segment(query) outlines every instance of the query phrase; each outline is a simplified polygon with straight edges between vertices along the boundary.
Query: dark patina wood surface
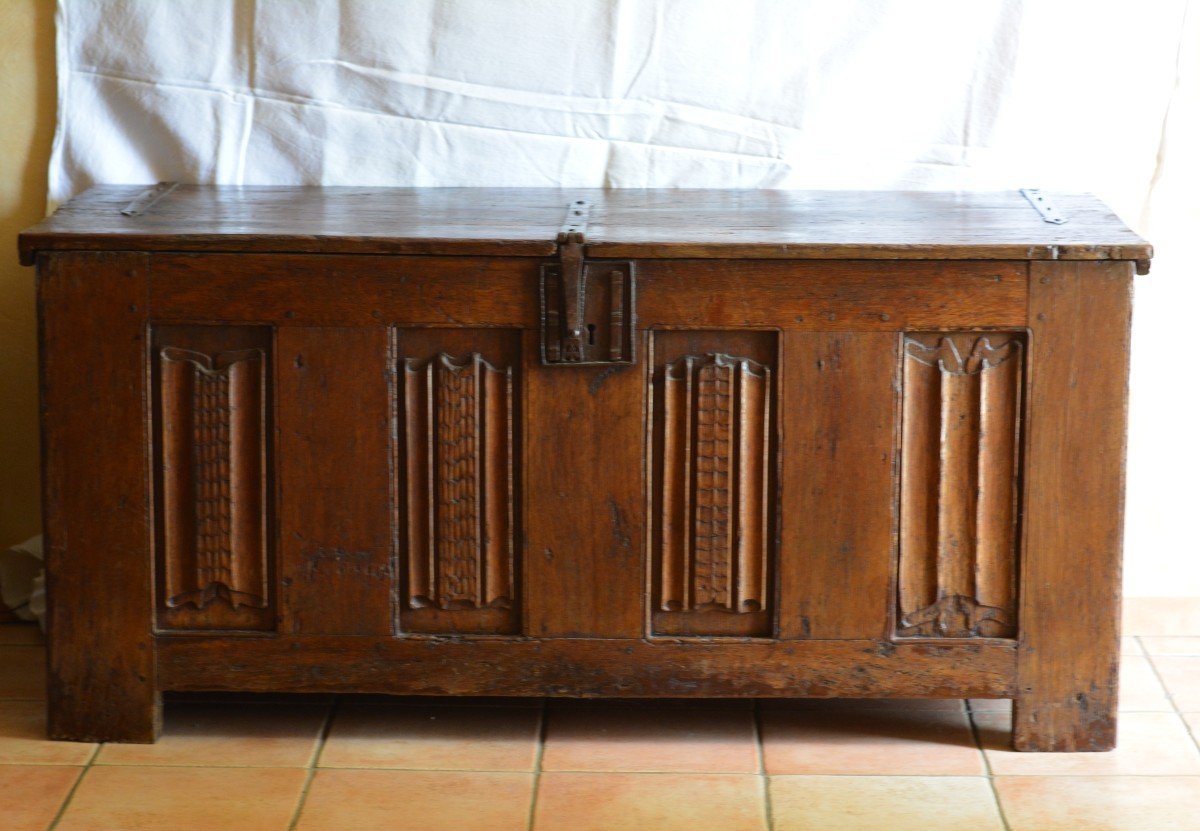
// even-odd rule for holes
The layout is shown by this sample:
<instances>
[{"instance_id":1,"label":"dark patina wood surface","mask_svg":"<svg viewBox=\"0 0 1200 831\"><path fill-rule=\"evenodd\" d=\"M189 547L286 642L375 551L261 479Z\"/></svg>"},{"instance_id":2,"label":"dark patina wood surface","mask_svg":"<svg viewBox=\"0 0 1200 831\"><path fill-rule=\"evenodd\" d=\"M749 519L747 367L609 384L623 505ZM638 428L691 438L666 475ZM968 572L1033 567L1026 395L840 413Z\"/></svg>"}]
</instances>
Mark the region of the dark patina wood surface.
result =
<instances>
[{"instance_id":1,"label":"dark patina wood surface","mask_svg":"<svg viewBox=\"0 0 1200 831\"><path fill-rule=\"evenodd\" d=\"M261 187L179 186L133 217L120 213L147 190L136 186L98 186L65 205L50 218L21 235L22 261L32 265L32 251L74 249L486 255L491 256L551 256L567 204L578 199L591 203L586 239L590 256L612 258L952 259L1147 260L1151 248L1123 225L1107 207L1091 196L1062 194L1052 197L1069 221L1061 226L1043 222L1020 192L972 193L923 192L636 189Z\"/></svg>"},{"instance_id":2,"label":"dark patina wood surface","mask_svg":"<svg viewBox=\"0 0 1200 831\"><path fill-rule=\"evenodd\" d=\"M1068 223L1047 224L1020 194L202 187L94 188L21 237L21 258L38 265L50 616L50 734L63 739L153 741L163 690L227 690L454 695L868 697L1013 697L1015 746L1026 750L1101 750L1113 747L1130 284L1152 250L1091 196L1052 195ZM592 282L578 320L589 365L562 363L570 273ZM578 263L557 256L568 205L590 202Z\"/></svg>"}]
</instances>

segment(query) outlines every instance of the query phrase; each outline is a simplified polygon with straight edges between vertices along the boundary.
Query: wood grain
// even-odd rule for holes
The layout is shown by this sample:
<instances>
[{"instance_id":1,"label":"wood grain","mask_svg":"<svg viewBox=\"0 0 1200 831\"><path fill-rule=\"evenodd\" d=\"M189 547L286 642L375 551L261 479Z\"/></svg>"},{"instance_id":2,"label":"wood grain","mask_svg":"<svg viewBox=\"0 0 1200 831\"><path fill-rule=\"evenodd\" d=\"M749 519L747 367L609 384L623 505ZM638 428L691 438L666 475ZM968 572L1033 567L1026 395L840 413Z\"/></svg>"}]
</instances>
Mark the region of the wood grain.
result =
<instances>
[{"instance_id":1,"label":"wood grain","mask_svg":"<svg viewBox=\"0 0 1200 831\"><path fill-rule=\"evenodd\" d=\"M898 340L896 333L871 332L845 333L785 332L783 344L784 362L781 384L782 454L782 512L780 562L780 638L789 639L885 638L890 635L890 609L887 600L895 556L896 376Z\"/></svg>"},{"instance_id":2,"label":"wood grain","mask_svg":"<svg viewBox=\"0 0 1200 831\"><path fill-rule=\"evenodd\" d=\"M257 323L269 322L279 326L377 326L387 324L411 327L456 325L531 328L537 325L537 261L524 259L438 258L353 256L303 256L189 255L157 254L152 257L151 292L152 313L157 321L214 321Z\"/></svg>"},{"instance_id":3,"label":"wood grain","mask_svg":"<svg viewBox=\"0 0 1200 831\"><path fill-rule=\"evenodd\" d=\"M1046 224L1018 191L992 193L646 189L221 187L180 185L138 216L121 216L121 210L143 190L137 186L99 186L68 202L53 216L20 236L21 261L31 265L36 251L76 249L470 255L546 257L555 254L554 242L568 203L581 199L591 203L586 256L628 259L672 257L844 259L1148 260L1153 251L1096 199L1088 195L1048 194L1070 220L1064 225Z\"/></svg>"},{"instance_id":4,"label":"wood grain","mask_svg":"<svg viewBox=\"0 0 1200 831\"><path fill-rule=\"evenodd\" d=\"M282 633L379 635L393 633L395 576L391 406L389 387L393 377L389 333L385 328L283 327L276 332L277 411L279 474L279 562Z\"/></svg>"},{"instance_id":5,"label":"wood grain","mask_svg":"<svg viewBox=\"0 0 1200 831\"><path fill-rule=\"evenodd\" d=\"M902 636L939 637L1012 637L1016 632L1016 578L1019 469L1023 415L1025 347L1021 332L967 332L963 333L907 333L903 343L903 424L900 511L901 519L897 633Z\"/></svg>"},{"instance_id":6,"label":"wood grain","mask_svg":"<svg viewBox=\"0 0 1200 831\"><path fill-rule=\"evenodd\" d=\"M1111 749L1115 744L1119 642L1119 620L1132 266L1126 263L1099 264L1059 263L1031 267L1029 447L1025 490L1025 553L1021 569L1020 634L1017 696L1014 709L1014 746L1020 750L1091 751Z\"/></svg>"},{"instance_id":7,"label":"wood grain","mask_svg":"<svg viewBox=\"0 0 1200 831\"><path fill-rule=\"evenodd\" d=\"M1000 697L1013 695L1014 642L988 641L948 644L890 644L872 640L806 641L735 641L707 639L661 640L619 639L371 638L319 637L244 638L238 641L238 661L229 662L227 641L205 637L159 636L163 689L248 691L289 690L300 692L367 692L408 695L477 695L593 697L853 697L914 696L937 698Z\"/></svg>"},{"instance_id":8,"label":"wood grain","mask_svg":"<svg viewBox=\"0 0 1200 831\"><path fill-rule=\"evenodd\" d=\"M275 629L273 546L272 411L272 332L267 326L165 326L152 330L152 373L157 562L159 577L158 626L173 629Z\"/></svg>"},{"instance_id":9,"label":"wood grain","mask_svg":"<svg viewBox=\"0 0 1200 831\"><path fill-rule=\"evenodd\" d=\"M525 536L525 634L537 637L635 637L645 633L645 492L646 366L576 367L542 367L537 356L538 332L526 332L524 435L531 437L524 450Z\"/></svg>"},{"instance_id":10,"label":"wood grain","mask_svg":"<svg viewBox=\"0 0 1200 831\"><path fill-rule=\"evenodd\" d=\"M652 629L655 634L771 636L776 612L772 586L777 489L777 453L773 371L779 366L776 332L708 331L654 331L652 348L654 413L651 441L653 479L651 550L653 554Z\"/></svg>"},{"instance_id":11,"label":"wood grain","mask_svg":"<svg viewBox=\"0 0 1200 831\"><path fill-rule=\"evenodd\" d=\"M639 328L783 328L819 331L885 331L1024 326L1028 309L1028 289L1024 265L993 262L809 262L668 260L641 262L637 268L638 294L636 313ZM537 260L514 259L316 256L157 255L152 258L152 309L157 320L188 322L199 320L297 325L495 326L529 328L537 325Z\"/></svg>"},{"instance_id":12,"label":"wood grain","mask_svg":"<svg viewBox=\"0 0 1200 831\"><path fill-rule=\"evenodd\" d=\"M404 584L400 618L406 632L511 634L520 631L520 602L517 548L520 512L516 472L520 450L521 332L515 329L402 329L395 333L398 374L397 465L401 498L399 517Z\"/></svg>"},{"instance_id":13,"label":"wood grain","mask_svg":"<svg viewBox=\"0 0 1200 831\"><path fill-rule=\"evenodd\" d=\"M43 259L38 266L41 349L41 412L44 469L43 514L46 533L49 733L52 738L94 741L153 742L160 729L161 711L154 649L149 434L148 430L147 256L138 254L78 253Z\"/></svg>"},{"instance_id":14,"label":"wood grain","mask_svg":"<svg viewBox=\"0 0 1200 831\"><path fill-rule=\"evenodd\" d=\"M691 328L773 328L818 331L890 331L951 328L1024 326L1027 313L1027 289L1025 265L980 261L891 263L873 262L789 262L754 260L736 262L688 259L643 261L637 267L639 295L637 314L640 326Z\"/></svg>"}]
</instances>

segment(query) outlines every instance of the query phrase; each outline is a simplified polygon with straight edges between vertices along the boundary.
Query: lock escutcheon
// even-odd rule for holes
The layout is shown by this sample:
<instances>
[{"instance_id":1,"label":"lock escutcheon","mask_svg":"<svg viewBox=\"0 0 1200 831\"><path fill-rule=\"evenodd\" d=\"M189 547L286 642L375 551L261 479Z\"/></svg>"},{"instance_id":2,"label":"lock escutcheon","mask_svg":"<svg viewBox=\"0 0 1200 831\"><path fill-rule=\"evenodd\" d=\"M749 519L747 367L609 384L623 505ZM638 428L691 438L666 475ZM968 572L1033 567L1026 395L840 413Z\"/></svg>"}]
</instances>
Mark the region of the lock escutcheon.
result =
<instances>
[{"instance_id":1,"label":"lock escutcheon","mask_svg":"<svg viewBox=\"0 0 1200 831\"><path fill-rule=\"evenodd\" d=\"M577 365L634 364L635 289L633 263L625 261L586 260L585 233L589 207L586 202L578 201L569 205L567 219L557 237L559 257L556 263L542 265L540 277L540 316L543 365Z\"/></svg>"}]
</instances>

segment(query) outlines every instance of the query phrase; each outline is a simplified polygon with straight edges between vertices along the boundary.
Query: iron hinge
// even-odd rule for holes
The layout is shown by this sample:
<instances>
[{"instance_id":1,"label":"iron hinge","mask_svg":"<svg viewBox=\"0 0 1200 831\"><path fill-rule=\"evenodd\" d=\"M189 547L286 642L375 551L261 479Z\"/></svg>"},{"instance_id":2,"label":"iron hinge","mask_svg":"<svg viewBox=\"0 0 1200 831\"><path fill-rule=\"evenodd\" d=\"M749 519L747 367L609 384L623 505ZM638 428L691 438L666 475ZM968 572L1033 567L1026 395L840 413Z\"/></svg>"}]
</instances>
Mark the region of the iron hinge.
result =
<instances>
[{"instance_id":1,"label":"iron hinge","mask_svg":"<svg viewBox=\"0 0 1200 831\"><path fill-rule=\"evenodd\" d=\"M1023 188L1019 191L1030 203L1039 214L1045 222L1058 225L1065 224L1068 220L1051 200L1038 188Z\"/></svg>"}]
</instances>

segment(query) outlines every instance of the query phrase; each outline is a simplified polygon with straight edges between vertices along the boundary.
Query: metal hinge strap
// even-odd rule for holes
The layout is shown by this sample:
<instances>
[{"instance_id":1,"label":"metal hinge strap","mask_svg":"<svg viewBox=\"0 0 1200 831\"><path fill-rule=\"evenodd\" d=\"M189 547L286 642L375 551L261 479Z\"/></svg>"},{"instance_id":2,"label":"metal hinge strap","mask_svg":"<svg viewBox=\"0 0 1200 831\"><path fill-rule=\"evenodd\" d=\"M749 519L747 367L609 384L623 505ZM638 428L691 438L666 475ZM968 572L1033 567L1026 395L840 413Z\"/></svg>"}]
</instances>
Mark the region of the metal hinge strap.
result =
<instances>
[{"instance_id":1,"label":"metal hinge strap","mask_svg":"<svg viewBox=\"0 0 1200 831\"><path fill-rule=\"evenodd\" d=\"M564 332L559 348L563 357L569 361L581 360L583 349L583 321L586 287L586 277L584 269L584 248L587 224L590 213L590 204L584 200L577 200L568 205L566 217L557 236L559 264L559 296L562 306Z\"/></svg>"},{"instance_id":2,"label":"metal hinge strap","mask_svg":"<svg viewBox=\"0 0 1200 831\"><path fill-rule=\"evenodd\" d=\"M591 209L591 204L585 200L576 200L568 205L566 216L558 234L557 241L561 244L572 236L577 236L581 244L585 237Z\"/></svg>"},{"instance_id":3,"label":"metal hinge strap","mask_svg":"<svg viewBox=\"0 0 1200 831\"><path fill-rule=\"evenodd\" d=\"M122 215L132 217L145 214L158 202L168 195L178 187L179 183L171 181L163 181L143 191L121 211Z\"/></svg>"},{"instance_id":4,"label":"metal hinge strap","mask_svg":"<svg viewBox=\"0 0 1200 831\"><path fill-rule=\"evenodd\" d=\"M1037 211L1045 222L1058 225L1065 224L1068 220L1040 189L1034 188L1023 188L1019 191Z\"/></svg>"}]
</instances>

